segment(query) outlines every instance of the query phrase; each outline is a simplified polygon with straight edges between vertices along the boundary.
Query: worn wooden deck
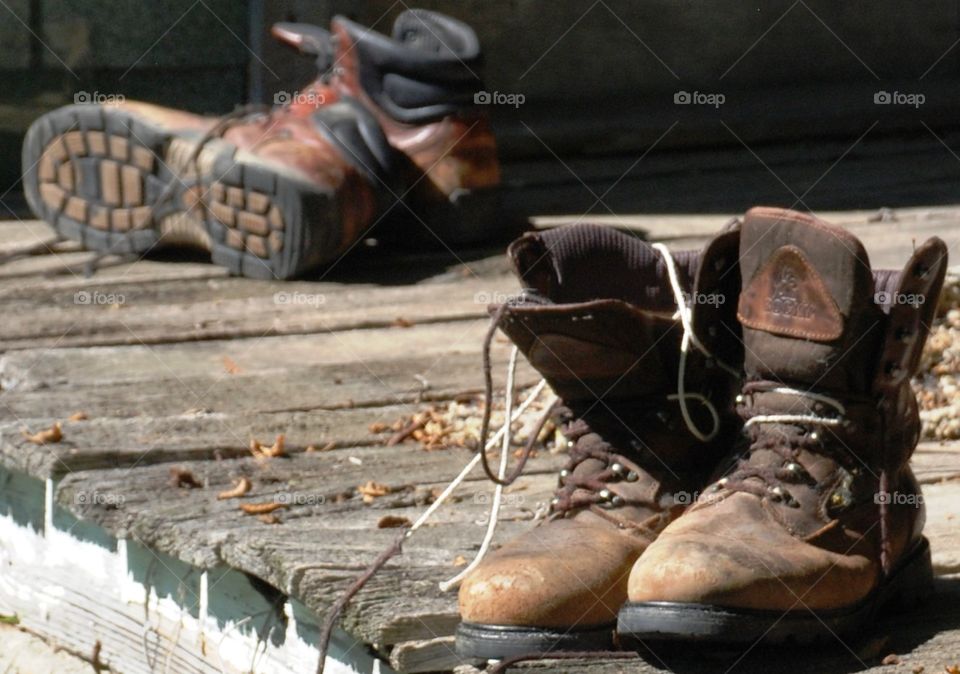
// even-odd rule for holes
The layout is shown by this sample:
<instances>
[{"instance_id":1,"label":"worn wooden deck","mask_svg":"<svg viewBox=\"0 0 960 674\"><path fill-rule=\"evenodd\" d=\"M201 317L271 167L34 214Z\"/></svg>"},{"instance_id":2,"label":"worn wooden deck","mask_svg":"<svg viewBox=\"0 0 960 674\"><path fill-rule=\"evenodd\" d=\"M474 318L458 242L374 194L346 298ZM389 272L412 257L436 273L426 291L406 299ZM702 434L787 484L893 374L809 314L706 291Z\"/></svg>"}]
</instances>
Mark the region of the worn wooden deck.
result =
<instances>
[{"instance_id":1,"label":"worn wooden deck","mask_svg":"<svg viewBox=\"0 0 960 674\"><path fill-rule=\"evenodd\" d=\"M137 587L178 604L188 618L242 614L252 587L266 608L251 637L274 649L292 636L280 628L279 605L294 606L305 648L290 671L312 671L311 630L343 589L397 533L377 526L386 514L415 520L435 487L444 486L471 456L465 448L426 451L414 440L386 447L391 432L378 429L430 406L477 399L481 388L480 343L487 324L485 306L493 294L517 287L497 249L453 257L440 255L394 257L365 248L322 277L289 284L234 279L204 261L108 263L89 279L71 269L91 255L60 243L51 252L0 265L0 514L44 537L70 535L166 573L166 584L148 579ZM923 444L914 461L925 488L940 593L929 605L912 614L890 616L872 636L812 652L650 653L638 660L590 663L591 672L767 672L942 671L960 663L960 540L955 519L960 509L960 444ZM445 507L361 593L344 614L340 659L367 651L401 673L467 668L452 652L452 635L457 622L455 593L440 593L436 583L453 575L480 543L489 486L477 470L458 493L459 501ZM30 565L0 569L0 614L17 614L22 625L120 672L165 670L138 664L138 656L163 651L168 672L234 671L208 660L209 647L178 643L181 629L145 631L129 618L117 619L107 571L103 590L74 585L69 569L55 580L39 572L50 561L37 559L36 568L51 602L23 590ZM958 252L960 207L884 213L848 212L833 217L862 236L876 266L902 264L913 241L937 233ZM524 528L553 488L559 456L538 455L506 504L499 541ZM728 219L719 216L633 218L624 223L679 246L696 245ZM0 252L51 236L41 222L0 222ZM251 437L268 445L284 433L289 457L264 460L250 455ZM240 511L238 504L287 502L274 525ZM61 421L62 441L35 445L22 434L46 429ZM254 486L243 499L217 500L242 476ZM371 480L391 487L390 493L365 501L357 488ZM524 666L543 672L571 671L587 663L543 662ZM1 529L0 552L25 544ZM879 663L893 652L904 661L897 669ZM497 343L493 360L504 365L508 346ZM373 672L378 666L353 659L350 667ZM522 383L536 381L530 368L520 368Z\"/></svg>"}]
</instances>

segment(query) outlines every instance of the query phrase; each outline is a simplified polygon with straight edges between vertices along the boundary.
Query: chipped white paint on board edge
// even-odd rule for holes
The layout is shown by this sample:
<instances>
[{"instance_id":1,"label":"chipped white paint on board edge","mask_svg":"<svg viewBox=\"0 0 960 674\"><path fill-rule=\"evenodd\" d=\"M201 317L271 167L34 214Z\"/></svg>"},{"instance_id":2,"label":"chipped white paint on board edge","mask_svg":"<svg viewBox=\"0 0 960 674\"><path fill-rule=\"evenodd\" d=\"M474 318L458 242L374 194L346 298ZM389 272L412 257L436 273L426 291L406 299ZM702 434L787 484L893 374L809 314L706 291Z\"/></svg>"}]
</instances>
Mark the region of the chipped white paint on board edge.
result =
<instances>
[{"instance_id":1,"label":"chipped white paint on board edge","mask_svg":"<svg viewBox=\"0 0 960 674\"><path fill-rule=\"evenodd\" d=\"M17 614L24 627L56 644L83 654L92 654L95 642L102 644L101 659L122 674L136 674L160 671L211 674L254 672L258 674L297 674L314 670L318 652L311 642L317 630L307 609L288 597L282 608L287 623L277 644L243 629L246 619L232 620L210 615L211 593L220 591L208 572L145 552L158 560L156 567L187 587L188 601L182 603L140 580L152 572L142 563L145 548L122 538L111 549L74 535L73 528L57 525L58 511L54 505L55 483L7 473L7 478L18 481L20 489L35 489L38 502L42 498L43 514L31 523L18 522L11 514L0 514L0 613ZM334 674L393 674L393 670L340 630L334 635L326 670ZM244 590L242 574L229 570L219 572L239 577L233 583L234 589ZM259 598L239 596L239 607ZM222 604L223 596L213 596Z\"/></svg>"}]
</instances>

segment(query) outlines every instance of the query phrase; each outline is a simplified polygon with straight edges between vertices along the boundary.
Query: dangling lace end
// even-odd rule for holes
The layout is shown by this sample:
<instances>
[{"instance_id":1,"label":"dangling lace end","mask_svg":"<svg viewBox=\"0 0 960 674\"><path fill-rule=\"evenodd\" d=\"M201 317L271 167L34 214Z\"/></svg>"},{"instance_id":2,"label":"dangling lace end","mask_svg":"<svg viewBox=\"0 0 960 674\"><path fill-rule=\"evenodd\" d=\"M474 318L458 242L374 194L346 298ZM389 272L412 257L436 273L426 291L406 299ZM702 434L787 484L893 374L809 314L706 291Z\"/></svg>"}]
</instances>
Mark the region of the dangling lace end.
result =
<instances>
[{"instance_id":1,"label":"dangling lace end","mask_svg":"<svg viewBox=\"0 0 960 674\"><path fill-rule=\"evenodd\" d=\"M447 591L461 582L480 562L486 554L492 542L498 522L505 476L511 440L511 427L513 419L513 400L516 364L519 350L514 347L508 364L504 419L501 441L502 445L498 471L495 481L495 488L487 523L487 529L479 550L472 562L453 578L440 584L441 591ZM480 445L479 450L485 469L489 473L488 466L486 462L486 449L485 445ZM492 401L487 401L486 412L491 406Z\"/></svg>"},{"instance_id":2,"label":"dangling lace end","mask_svg":"<svg viewBox=\"0 0 960 674\"><path fill-rule=\"evenodd\" d=\"M386 549L374 561L368 568L341 596L331 608L323 623L320 639L318 643L319 659L316 673L323 674L326 658L333 630L343 611L351 600L378 571L392 558L402 553L402 543L424 525L474 469L482 457L482 452L475 455L421 516ZM511 417L511 421L516 421L539 396L546 386L546 380L541 380L517 408ZM505 424L485 445L489 450L501 440L501 434L510 426Z\"/></svg>"}]
</instances>

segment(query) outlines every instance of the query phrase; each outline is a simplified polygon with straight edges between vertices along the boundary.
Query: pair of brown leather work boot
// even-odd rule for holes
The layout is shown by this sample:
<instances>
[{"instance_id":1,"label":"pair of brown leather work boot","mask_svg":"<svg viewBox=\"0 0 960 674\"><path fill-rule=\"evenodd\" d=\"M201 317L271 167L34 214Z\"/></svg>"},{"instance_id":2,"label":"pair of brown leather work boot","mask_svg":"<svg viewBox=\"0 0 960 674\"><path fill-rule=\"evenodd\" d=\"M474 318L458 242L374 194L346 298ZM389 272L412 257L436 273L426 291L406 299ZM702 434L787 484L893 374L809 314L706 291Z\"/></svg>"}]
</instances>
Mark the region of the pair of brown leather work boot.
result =
<instances>
[{"instance_id":1,"label":"pair of brown leather work boot","mask_svg":"<svg viewBox=\"0 0 960 674\"><path fill-rule=\"evenodd\" d=\"M560 397L559 422L570 451L547 519L487 557L461 584L458 650L464 657L497 659L524 654L612 648L618 639L742 642L802 640L857 631L884 605L929 591L932 574L920 489L907 463L919 437L918 409L910 386L943 283L947 258L945 243L934 237L918 248L901 271L872 270L863 245L847 231L802 213L757 207L698 252L674 253L611 230L586 226L526 235L511 246L510 254L526 291L498 311L500 326Z\"/></svg>"},{"instance_id":2,"label":"pair of brown leather work boot","mask_svg":"<svg viewBox=\"0 0 960 674\"><path fill-rule=\"evenodd\" d=\"M276 24L272 31L278 39L317 59L320 76L301 91L284 93L282 105L257 112L245 108L219 119L136 102L103 105L84 103L58 109L39 118L29 129L23 148L24 188L31 209L63 235L97 251L139 254L161 243L198 245L211 251L212 260L238 274L259 278L288 278L338 258L387 214L408 220L403 236L452 245L489 238L498 222L494 215L499 171L493 134L474 97L483 88L478 76L482 52L472 28L443 14L409 9L397 17L391 38L369 30L345 18L334 18L330 31L306 24Z\"/></svg>"}]
</instances>

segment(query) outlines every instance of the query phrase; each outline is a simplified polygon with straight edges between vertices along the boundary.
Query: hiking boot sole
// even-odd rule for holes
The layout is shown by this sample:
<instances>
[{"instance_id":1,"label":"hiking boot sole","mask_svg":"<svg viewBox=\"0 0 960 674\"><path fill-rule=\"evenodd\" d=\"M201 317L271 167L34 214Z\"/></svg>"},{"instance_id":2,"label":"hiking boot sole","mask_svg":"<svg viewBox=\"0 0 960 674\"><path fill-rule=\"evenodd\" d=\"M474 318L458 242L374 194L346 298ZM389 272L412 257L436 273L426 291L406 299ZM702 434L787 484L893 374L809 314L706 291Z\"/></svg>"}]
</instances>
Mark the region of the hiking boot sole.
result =
<instances>
[{"instance_id":1,"label":"hiking boot sole","mask_svg":"<svg viewBox=\"0 0 960 674\"><path fill-rule=\"evenodd\" d=\"M498 660L523 655L546 653L553 651L608 651L614 648L614 625L584 629L569 629L485 625L469 623L460 623L456 635L456 650L458 655L466 659L489 660Z\"/></svg>"},{"instance_id":2,"label":"hiking boot sole","mask_svg":"<svg viewBox=\"0 0 960 674\"><path fill-rule=\"evenodd\" d=\"M862 633L885 606L897 605L908 610L921 602L933 592L933 574L929 545L926 539L921 540L887 579L865 598L853 606L837 609L813 611L803 608L786 612L730 608L702 604L667 602L627 602L621 610L618 619L618 633L627 645L632 641L686 641L733 644L753 644L759 642L770 644L793 643L802 644L834 639L838 636Z\"/></svg>"},{"instance_id":3,"label":"hiking boot sole","mask_svg":"<svg viewBox=\"0 0 960 674\"><path fill-rule=\"evenodd\" d=\"M143 254L161 245L183 245L208 249L213 262L227 268L231 273L259 279L287 279L331 260L342 247L342 208L336 196L277 166L262 162L220 139L209 140L194 161L190 161L201 135L176 134L125 110L93 105L71 105L43 115L29 129L23 146L24 187L28 202L35 214L52 225L62 237L80 242L88 249L111 253Z\"/></svg>"}]
</instances>

